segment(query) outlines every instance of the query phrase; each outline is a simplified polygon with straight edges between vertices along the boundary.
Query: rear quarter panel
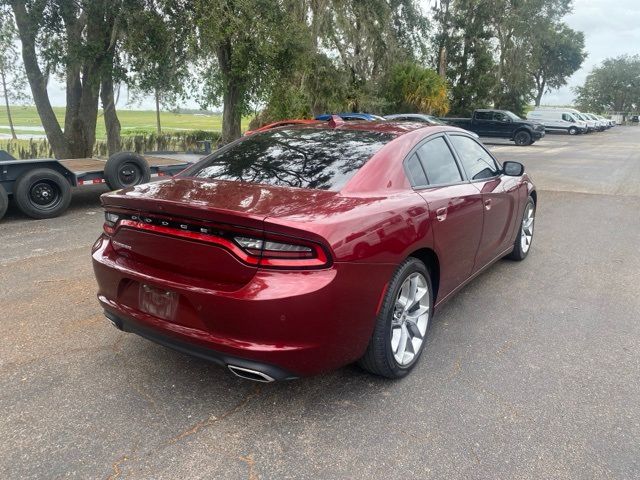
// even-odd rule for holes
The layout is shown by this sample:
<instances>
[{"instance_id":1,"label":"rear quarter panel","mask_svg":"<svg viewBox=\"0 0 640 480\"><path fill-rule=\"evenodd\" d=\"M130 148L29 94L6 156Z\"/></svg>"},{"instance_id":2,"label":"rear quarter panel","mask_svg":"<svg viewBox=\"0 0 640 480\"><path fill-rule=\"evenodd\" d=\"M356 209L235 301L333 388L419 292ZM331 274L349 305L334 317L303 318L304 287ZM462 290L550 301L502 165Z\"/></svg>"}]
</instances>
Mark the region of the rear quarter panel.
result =
<instances>
[{"instance_id":1,"label":"rear quarter panel","mask_svg":"<svg viewBox=\"0 0 640 480\"><path fill-rule=\"evenodd\" d=\"M268 217L265 221L265 230L294 235L296 231L302 229L311 233L317 238L323 238L330 249L336 262L356 262L398 264L411 253L420 248L432 248L433 238L429 220L429 209L423 198L413 191L409 191L384 197L364 199L359 203L348 210L337 212L293 215L284 218Z\"/></svg>"}]
</instances>

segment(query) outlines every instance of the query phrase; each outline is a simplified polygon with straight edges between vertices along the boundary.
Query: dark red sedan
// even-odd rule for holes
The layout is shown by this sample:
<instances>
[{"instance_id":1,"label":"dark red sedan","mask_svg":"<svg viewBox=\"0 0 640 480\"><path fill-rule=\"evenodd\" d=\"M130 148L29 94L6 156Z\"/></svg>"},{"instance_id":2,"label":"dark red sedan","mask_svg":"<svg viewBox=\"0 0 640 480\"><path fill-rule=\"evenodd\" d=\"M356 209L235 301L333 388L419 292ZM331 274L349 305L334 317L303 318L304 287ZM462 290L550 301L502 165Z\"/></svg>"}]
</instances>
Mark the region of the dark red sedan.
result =
<instances>
[{"instance_id":1,"label":"dark red sedan","mask_svg":"<svg viewBox=\"0 0 640 480\"><path fill-rule=\"evenodd\" d=\"M289 379L327 371L357 361L370 372L392 378L407 375L420 356L434 311L471 279L501 257L524 260L531 246L537 197L534 186L518 162L499 163L470 133L454 127L404 123L329 123L284 126L256 133L223 147L174 178L102 195L106 218L104 233L93 246L93 264L99 287L98 298L108 318L121 330L136 333L158 343L225 365L237 375L259 381Z\"/></svg>"}]
</instances>

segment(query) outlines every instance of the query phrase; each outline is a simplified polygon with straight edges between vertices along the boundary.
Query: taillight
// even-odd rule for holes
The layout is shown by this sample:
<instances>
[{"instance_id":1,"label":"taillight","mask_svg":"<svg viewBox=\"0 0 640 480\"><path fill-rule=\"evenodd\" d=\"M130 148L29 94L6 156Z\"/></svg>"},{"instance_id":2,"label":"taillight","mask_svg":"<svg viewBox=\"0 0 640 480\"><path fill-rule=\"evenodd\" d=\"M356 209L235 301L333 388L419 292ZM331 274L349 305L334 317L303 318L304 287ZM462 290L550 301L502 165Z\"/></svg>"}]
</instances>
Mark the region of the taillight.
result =
<instances>
[{"instance_id":1,"label":"taillight","mask_svg":"<svg viewBox=\"0 0 640 480\"><path fill-rule=\"evenodd\" d=\"M266 233L266 238L254 237L251 233L241 234L238 227L206 224L201 222L194 223L180 219L175 219L168 217L159 217L155 215L105 212L105 222L103 228L106 235L110 237L115 235L116 231L121 228L144 230L158 234L180 237L195 241L217 245L228 250L241 260L250 265L271 268L322 268L330 265L330 258L322 246L314 242L301 239L282 236L276 234Z\"/></svg>"},{"instance_id":2,"label":"taillight","mask_svg":"<svg viewBox=\"0 0 640 480\"><path fill-rule=\"evenodd\" d=\"M115 228L120 218L120 215L110 212L105 212L105 222L103 226L103 230L108 236L112 236L115 232Z\"/></svg>"},{"instance_id":3,"label":"taillight","mask_svg":"<svg viewBox=\"0 0 640 480\"><path fill-rule=\"evenodd\" d=\"M310 242L308 243L301 240L293 240L294 243L276 241L275 239L263 239L241 236L235 236L234 242L248 254L255 257L259 257L259 265L268 267L295 268L322 267L328 265L328 258L323 248L319 245Z\"/></svg>"}]
</instances>

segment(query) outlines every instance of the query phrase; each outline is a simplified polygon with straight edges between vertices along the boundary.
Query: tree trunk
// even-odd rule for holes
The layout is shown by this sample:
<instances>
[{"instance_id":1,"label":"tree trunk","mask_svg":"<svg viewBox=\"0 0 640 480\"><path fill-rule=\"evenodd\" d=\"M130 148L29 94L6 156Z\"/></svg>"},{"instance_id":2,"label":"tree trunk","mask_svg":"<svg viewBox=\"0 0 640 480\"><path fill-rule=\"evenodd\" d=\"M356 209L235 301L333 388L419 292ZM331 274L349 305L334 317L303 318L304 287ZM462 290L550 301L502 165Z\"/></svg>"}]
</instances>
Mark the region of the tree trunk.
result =
<instances>
[{"instance_id":1,"label":"tree trunk","mask_svg":"<svg viewBox=\"0 0 640 480\"><path fill-rule=\"evenodd\" d=\"M107 25L104 31L103 43L106 51L102 73L100 92L107 138L107 147L109 156L122 151L121 134L121 125L117 115L116 106L117 100L114 94L114 83L113 79L114 71L114 61L119 31L118 19L118 15L107 3L105 6L105 17Z\"/></svg>"},{"instance_id":2,"label":"tree trunk","mask_svg":"<svg viewBox=\"0 0 640 480\"><path fill-rule=\"evenodd\" d=\"M121 139L121 125L118 118L115 106L115 100L113 82L111 75L104 75L101 84L101 96L107 140L108 155L110 156L122 150Z\"/></svg>"},{"instance_id":3,"label":"tree trunk","mask_svg":"<svg viewBox=\"0 0 640 480\"><path fill-rule=\"evenodd\" d=\"M546 86L546 82L544 79L540 80L537 76L536 79L536 89L535 106L540 106L541 100L545 92Z\"/></svg>"},{"instance_id":4,"label":"tree trunk","mask_svg":"<svg viewBox=\"0 0 640 480\"><path fill-rule=\"evenodd\" d=\"M27 11L24 1L14 0L12 6L22 45L22 57L36 107L46 134L54 154L58 158L79 158L92 156L94 146L102 68L108 53L104 50L95 51L91 56L74 61L70 58L65 66L67 104L65 114L65 127L63 132L51 106L47 90L47 79L40 69L36 49L36 38L46 2L31 2L31 8ZM61 2L59 13L63 22L67 45L70 51L76 50L80 47L100 45L101 39L110 37L113 31L113 23L105 22L105 9L113 9L113 3L104 1L87 2L81 5L74 2Z\"/></svg>"},{"instance_id":5,"label":"tree trunk","mask_svg":"<svg viewBox=\"0 0 640 480\"><path fill-rule=\"evenodd\" d=\"M445 45L443 44L440 49L439 53L438 72L440 76L443 80L446 80L447 57L447 50Z\"/></svg>"},{"instance_id":6,"label":"tree trunk","mask_svg":"<svg viewBox=\"0 0 640 480\"><path fill-rule=\"evenodd\" d=\"M12 139L16 140L17 139L11 114L7 88L5 72L3 68L0 72L2 83L7 114L9 124L11 132Z\"/></svg>"},{"instance_id":7,"label":"tree trunk","mask_svg":"<svg viewBox=\"0 0 640 480\"><path fill-rule=\"evenodd\" d=\"M228 82L225 89L223 97L223 110L222 133L221 143L224 144L228 143L240 137L241 135L241 114L240 110L241 90L235 82Z\"/></svg>"},{"instance_id":8,"label":"tree trunk","mask_svg":"<svg viewBox=\"0 0 640 480\"><path fill-rule=\"evenodd\" d=\"M231 41L228 38L218 45L217 52L218 63L225 82L223 97L223 115L221 144L226 144L240 137L241 135L241 112L240 107L243 91L241 79L233 75L231 62L232 50Z\"/></svg>"},{"instance_id":9,"label":"tree trunk","mask_svg":"<svg viewBox=\"0 0 640 480\"><path fill-rule=\"evenodd\" d=\"M26 10L24 2L14 2L12 6L22 46L22 58L34 101L42 124L54 154L58 158L70 158L71 154L62 130L51 105L46 86L47 82L38 64L35 46L35 35L37 30ZM35 17L40 17L43 12L30 12Z\"/></svg>"},{"instance_id":10,"label":"tree trunk","mask_svg":"<svg viewBox=\"0 0 640 480\"><path fill-rule=\"evenodd\" d=\"M157 89L155 91L155 97L156 117L156 121L157 131L158 137L162 132L161 128L160 109L160 104L159 93Z\"/></svg>"}]
</instances>

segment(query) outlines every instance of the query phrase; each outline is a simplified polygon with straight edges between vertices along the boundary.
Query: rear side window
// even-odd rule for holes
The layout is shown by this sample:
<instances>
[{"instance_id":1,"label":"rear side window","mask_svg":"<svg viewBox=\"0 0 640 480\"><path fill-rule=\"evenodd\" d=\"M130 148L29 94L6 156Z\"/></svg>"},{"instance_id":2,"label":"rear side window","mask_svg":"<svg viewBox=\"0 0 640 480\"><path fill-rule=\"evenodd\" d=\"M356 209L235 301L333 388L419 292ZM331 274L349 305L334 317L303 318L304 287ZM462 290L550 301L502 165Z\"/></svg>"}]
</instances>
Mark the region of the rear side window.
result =
<instances>
[{"instance_id":1,"label":"rear side window","mask_svg":"<svg viewBox=\"0 0 640 480\"><path fill-rule=\"evenodd\" d=\"M425 186L428 182L427 178L418 158L417 154L414 153L406 162L406 170L410 180L413 186Z\"/></svg>"},{"instance_id":2,"label":"rear side window","mask_svg":"<svg viewBox=\"0 0 640 480\"><path fill-rule=\"evenodd\" d=\"M450 139L453 146L456 151L464 169L469 179L476 180L494 177L499 173L499 167L495 161L484 148L473 139L469 137L457 135L451 135Z\"/></svg>"},{"instance_id":3,"label":"rear side window","mask_svg":"<svg viewBox=\"0 0 640 480\"><path fill-rule=\"evenodd\" d=\"M427 179L429 184L433 185L457 183L463 180L454 157L443 137L438 137L425 143L417 149L417 153L424 167Z\"/></svg>"},{"instance_id":4,"label":"rear side window","mask_svg":"<svg viewBox=\"0 0 640 480\"><path fill-rule=\"evenodd\" d=\"M222 148L189 169L182 175L199 178L228 180L282 186L330 190L339 191L347 182L377 151L394 138L392 134L367 131L299 128L284 128L250 136L242 141Z\"/></svg>"},{"instance_id":5,"label":"rear side window","mask_svg":"<svg viewBox=\"0 0 640 480\"><path fill-rule=\"evenodd\" d=\"M476 120L493 120L493 112L476 112L475 117Z\"/></svg>"}]
</instances>

